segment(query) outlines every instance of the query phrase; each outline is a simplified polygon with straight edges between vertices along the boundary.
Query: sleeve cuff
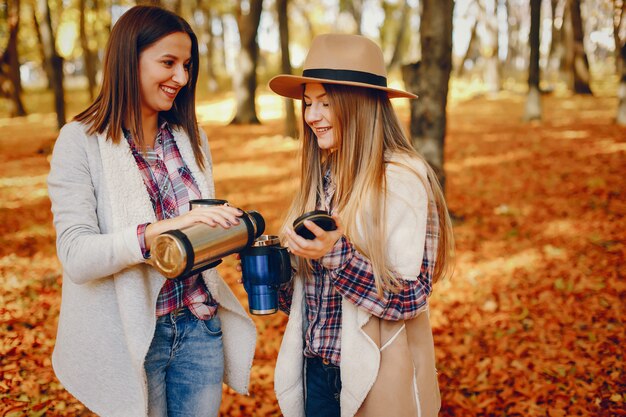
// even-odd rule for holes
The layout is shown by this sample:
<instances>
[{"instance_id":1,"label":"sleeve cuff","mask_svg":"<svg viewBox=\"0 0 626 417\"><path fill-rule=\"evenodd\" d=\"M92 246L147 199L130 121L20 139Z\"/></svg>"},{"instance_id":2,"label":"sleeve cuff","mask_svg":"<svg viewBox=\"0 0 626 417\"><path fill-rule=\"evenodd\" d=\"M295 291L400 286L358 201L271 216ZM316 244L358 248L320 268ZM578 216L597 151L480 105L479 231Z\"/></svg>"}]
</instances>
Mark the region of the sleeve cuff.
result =
<instances>
[{"instance_id":1,"label":"sleeve cuff","mask_svg":"<svg viewBox=\"0 0 626 417\"><path fill-rule=\"evenodd\" d=\"M330 270L335 270L343 268L351 260L354 255L355 251L354 247L345 236L342 236L335 244L331 250L318 261L323 268Z\"/></svg>"},{"instance_id":2,"label":"sleeve cuff","mask_svg":"<svg viewBox=\"0 0 626 417\"><path fill-rule=\"evenodd\" d=\"M141 251L142 254L144 259L149 259L150 257L150 251L146 249L145 235L145 231L147 227L150 223L144 223L146 224L141 224L137 226L137 237Z\"/></svg>"}]
</instances>

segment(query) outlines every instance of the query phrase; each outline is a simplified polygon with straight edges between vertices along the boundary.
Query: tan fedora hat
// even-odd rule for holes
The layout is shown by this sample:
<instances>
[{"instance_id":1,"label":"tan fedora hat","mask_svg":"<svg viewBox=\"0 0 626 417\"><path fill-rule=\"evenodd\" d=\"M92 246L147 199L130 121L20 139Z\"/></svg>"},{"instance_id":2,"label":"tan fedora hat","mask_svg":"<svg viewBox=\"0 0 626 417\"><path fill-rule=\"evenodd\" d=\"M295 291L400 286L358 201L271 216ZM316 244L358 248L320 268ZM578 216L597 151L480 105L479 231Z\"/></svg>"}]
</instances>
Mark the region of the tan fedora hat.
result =
<instances>
[{"instance_id":1,"label":"tan fedora hat","mask_svg":"<svg viewBox=\"0 0 626 417\"><path fill-rule=\"evenodd\" d=\"M288 75L279 75L272 78L269 83L270 89L281 96L297 99L302 99L303 85L307 83L320 83L337 84L377 89L388 92L388 98L417 98L417 96L408 92L387 87L387 76L385 64L381 49L377 44L365 37L357 35L339 34L324 34L314 38L304 63L302 76Z\"/></svg>"}]
</instances>

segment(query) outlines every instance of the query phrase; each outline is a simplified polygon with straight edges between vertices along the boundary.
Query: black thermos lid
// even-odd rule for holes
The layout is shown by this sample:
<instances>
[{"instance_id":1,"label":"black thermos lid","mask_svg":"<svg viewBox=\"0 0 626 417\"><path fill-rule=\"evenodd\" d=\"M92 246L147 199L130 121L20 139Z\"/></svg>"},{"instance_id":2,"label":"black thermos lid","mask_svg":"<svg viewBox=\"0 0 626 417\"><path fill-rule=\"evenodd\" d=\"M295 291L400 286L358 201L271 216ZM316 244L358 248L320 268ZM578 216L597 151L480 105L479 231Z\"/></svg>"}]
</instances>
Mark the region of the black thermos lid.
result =
<instances>
[{"instance_id":1,"label":"black thermos lid","mask_svg":"<svg viewBox=\"0 0 626 417\"><path fill-rule=\"evenodd\" d=\"M263 216L258 212L254 210L249 210L251 211L247 211L248 215L253 218L254 222L256 225L256 232L255 239L262 235L264 233L265 229L265 222Z\"/></svg>"}]
</instances>

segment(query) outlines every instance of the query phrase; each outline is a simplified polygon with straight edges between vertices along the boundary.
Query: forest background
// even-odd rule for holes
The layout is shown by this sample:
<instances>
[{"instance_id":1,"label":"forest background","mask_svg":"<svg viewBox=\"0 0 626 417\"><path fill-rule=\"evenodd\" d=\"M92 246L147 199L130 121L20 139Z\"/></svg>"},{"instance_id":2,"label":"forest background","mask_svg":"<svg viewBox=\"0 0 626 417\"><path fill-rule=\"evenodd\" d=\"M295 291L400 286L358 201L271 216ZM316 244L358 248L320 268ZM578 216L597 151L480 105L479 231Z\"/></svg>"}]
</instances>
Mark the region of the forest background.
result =
<instances>
[{"instance_id":1,"label":"forest background","mask_svg":"<svg viewBox=\"0 0 626 417\"><path fill-rule=\"evenodd\" d=\"M200 39L201 65L197 108L199 121L211 139L217 194L243 208L260 210L268 221L267 230L276 234L297 183L298 107L267 92L266 81L276 73L298 73L313 35L330 32L362 33L383 47L392 86L417 92L421 99L394 102L415 146L423 152L441 177L455 225L457 259L454 277L436 285L430 303L444 416L605 416L626 415L626 373L624 363L625 256L626 48L625 1L621 0L169 0L143 2L175 10L189 21ZM46 185L50 154L60 127L89 103L98 91L103 52L112 23L134 2L102 0L1 0L0 15L0 416L92 416L56 379L49 362L55 338L62 282ZM287 317L281 314L254 317L259 334L249 396L241 396L225 387L221 416L280 416L273 389L273 369ZM218 268L244 305L248 304L231 256Z\"/></svg>"}]
</instances>

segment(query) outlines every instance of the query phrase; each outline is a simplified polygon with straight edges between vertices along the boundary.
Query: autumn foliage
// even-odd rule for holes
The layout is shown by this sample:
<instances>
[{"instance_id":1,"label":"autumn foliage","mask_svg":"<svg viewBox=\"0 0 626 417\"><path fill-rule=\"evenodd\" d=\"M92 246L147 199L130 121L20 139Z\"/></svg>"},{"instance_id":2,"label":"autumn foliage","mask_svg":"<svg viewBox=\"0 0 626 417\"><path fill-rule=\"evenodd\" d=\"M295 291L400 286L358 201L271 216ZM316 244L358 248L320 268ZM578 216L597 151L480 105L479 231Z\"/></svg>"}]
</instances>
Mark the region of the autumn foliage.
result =
<instances>
[{"instance_id":1,"label":"autumn foliage","mask_svg":"<svg viewBox=\"0 0 626 417\"><path fill-rule=\"evenodd\" d=\"M510 94L496 98L480 97L450 105L446 151L447 197L455 222L458 255L453 279L435 285L431 308L442 398L442 416L607 416L626 415L626 371L624 363L626 287L626 130L613 125L616 98L544 96L543 123L522 124L524 97ZM50 357L54 343L62 282L60 265L56 259L50 207L45 184L50 150L56 135L52 118L0 121L0 416L82 416L93 415L63 388L52 372ZM206 124L214 159L217 196L247 209L258 209L268 220L268 232L276 233L296 184L298 142L280 136L282 123L276 118L256 127ZM273 389L274 363L287 317L278 314L255 318L259 335L249 397L224 389L223 416L280 416ZM246 300L232 256L219 269L242 301Z\"/></svg>"}]
</instances>

